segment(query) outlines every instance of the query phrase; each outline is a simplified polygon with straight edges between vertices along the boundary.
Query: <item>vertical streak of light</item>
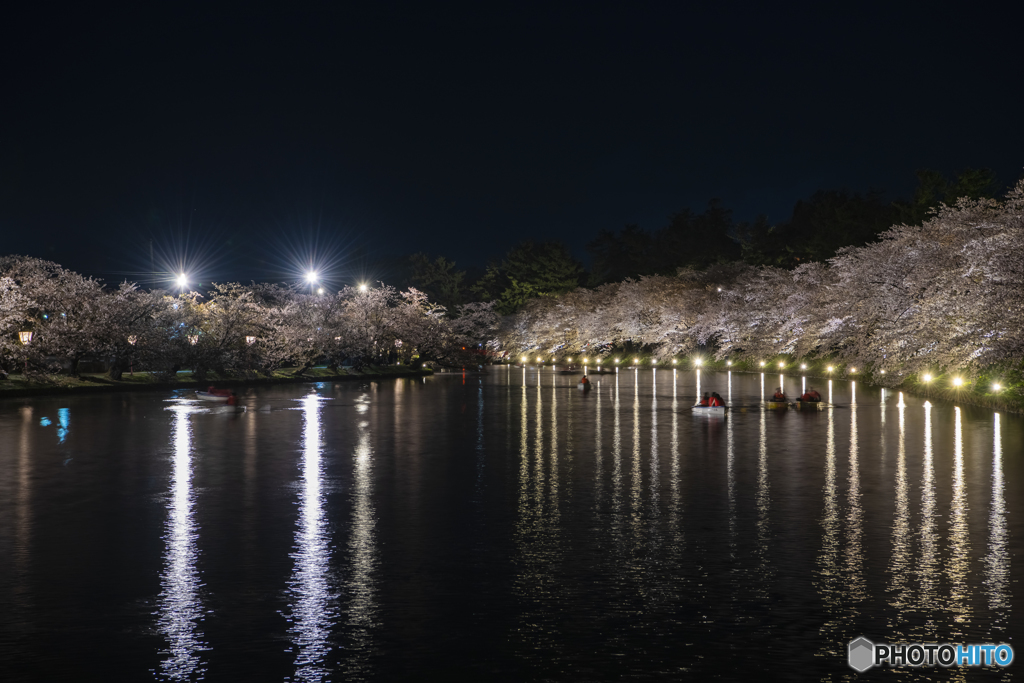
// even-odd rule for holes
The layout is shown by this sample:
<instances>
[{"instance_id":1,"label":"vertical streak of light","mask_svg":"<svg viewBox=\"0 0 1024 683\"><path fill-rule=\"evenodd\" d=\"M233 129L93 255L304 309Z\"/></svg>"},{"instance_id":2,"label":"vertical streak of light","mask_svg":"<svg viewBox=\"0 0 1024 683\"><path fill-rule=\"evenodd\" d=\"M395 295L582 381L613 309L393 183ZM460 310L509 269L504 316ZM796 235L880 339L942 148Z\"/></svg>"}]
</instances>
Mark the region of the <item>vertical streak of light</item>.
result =
<instances>
[{"instance_id":1,"label":"vertical streak of light","mask_svg":"<svg viewBox=\"0 0 1024 683\"><path fill-rule=\"evenodd\" d=\"M344 664L350 676L367 674L369 670L369 658L374 630L377 623L377 591L375 575L379 562L375 538L375 512L372 501L374 455L372 450L370 424L366 419L357 423L357 440L354 456L354 470L352 491L353 505L350 536L348 544L350 563L350 579L346 587L348 602L348 624L351 641ZM328 537L325 524L321 536L324 546L322 566L325 573L323 587L325 593L328 588L326 577L329 561ZM357 406L357 412L365 413L369 406L369 397L365 395ZM319 406L315 406L316 416L320 415ZM320 511L321 518L326 516Z\"/></svg>"},{"instance_id":2,"label":"vertical streak of light","mask_svg":"<svg viewBox=\"0 0 1024 683\"><path fill-rule=\"evenodd\" d=\"M299 514L292 553L293 571L288 583L290 622L289 632L296 654L294 679L298 681L323 681L330 673L324 661L331 649L328 638L336 617L329 581L330 542L322 499L321 428L320 400L318 395L310 394L301 400L303 419L301 475L298 499ZM353 529L353 539L362 531ZM357 603L362 598L357 594L353 601ZM357 592L361 589L356 582Z\"/></svg>"},{"instance_id":3,"label":"vertical streak of light","mask_svg":"<svg viewBox=\"0 0 1024 683\"><path fill-rule=\"evenodd\" d=\"M765 376L763 372L760 375L760 398L763 403L765 396L764 384Z\"/></svg>"},{"instance_id":4,"label":"vertical streak of light","mask_svg":"<svg viewBox=\"0 0 1024 683\"><path fill-rule=\"evenodd\" d=\"M1008 533L1006 521L1006 507L1004 495L1005 486L1003 477L1000 420L1000 413L994 415L992 481L992 501L989 519L989 538L988 551L984 560L985 570L984 583L987 589L989 609L994 613L993 626L1002 625L1008 618L1010 611L1010 557L1008 551Z\"/></svg>"},{"instance_id":5,"label":"vertical streak of light","mask_svg":"<svg viewBox=\"0 0 1024 683\"><path fill-rule=\"evenodd\" d=\"M550 484L548 497L550 505L549 516L547 521L551 527L557 528L559 515L559 459L557 391L554 385L551 390L551 438L550 448L549 477Z\"/></svg>"},{"instance_id":6,"label":"vertical streak of light","mask_svg":"<svg viewBox=\"0 0 1024 683\"><path fill-rule=\"evenodd\" d=\"M806 377L802 377L801 388L801 396L806 393Z\"/></svg>"},{"instance_id":7,"label":"vertical streak of light","mask_svg":"<svg viewBox=\"0 0 1024 683\"><path fill-rule=\"evenodd\" d=\"M649 486L651 494L650 509L653 518L657 517L660 512L660 494L659 490L660 484L660 461L658 447L659 441L657 431L658 424L657 415L657 397L656 392L652 391L651 422L651 451L650 474L650 482Z\"/></svg>"},{"instance_id":8,"label":"vertical streak of light","mask_svg":"<svg viewBox=\"0 0 1024 683\"><path fill-rule=\"evenodd\" d=\"M905 407L901 404L898 409L898 442L895 490L895 515L892 540L893 548L890 570L891 578L889 592L893 594L890 604L897 610L896 618L899 625L906 623L905 614L909 606L910 597L908 592L907 577L912 568L910 553L911 549L909 489L906 468L905 417ZM890 623L891 628L898 624Z\"/></svg>"},{"instance_id":9,"label":"vertical streak of light","mask_svg":"<svg viewBox=\"0 0 1024 683\"><path fill-rule=\"evenodd\" d=\"M699 403L702 397L701 386L701 373L700 369L696 369L696 399L695 403Z\"/></svg>"},{"instance_id":10,"label":"vertical streak of light","mask_svg":"<svg viewBox=\"0 0 1024 683\"><path fill-rule=\"evenodd\" d=\"M535 424L534 457L534 485L533 489L534 509L535 514L539 517L543 515L543 497L547 482L547 478L544 468L545 455L543 447L544 441L542 388L539 384L537 388L535 414L534 418Z\"/></svg>"},{"instance_id":11,"label":"vertical streak of light","mask_svg":"<svg viewBox=\"0 0 1024 683\"><path fill-rule=\"evenodd\" d=\"M158 629L168 640L167 658L161 662L160 677L169 680L189 680L202 678L206 667L198 652L207 649L197 625L204 615L199 595L201 582L196 563L198 555L196 527L193 518L194 501L191 484L192 470L192 426L189 418L190 408L186 405L177 405L172 409L175 415L172 430L173 456L173 473L168 499L169 507L164 539L166 545L159 600Z\"/></svg>"},{"instance_id":12,"label":"vertical streak of light","mask_svg":"<svg viewBox=\"0 0 1024 683\"><path fill-rule=\"evenodd\" d=\"M599 510L602 502L603 494L603 490L601 484L603 474L602 469L603 450L602 437L602 424L601 420L602 412L602 400L600 388L597 389L596 396L595 428L594 432L595 438L595 461L594 465L595 479L595 508Z\"/></svg>"},{"instance_id":13,"label":"vertical streak of light","mask_svg":"<svg viewBox=\"0 0 1024 683\"><path fill-rule=\"evenodd\" d=\"M768 477L768 467L766 421L766 410L762 408L760 412L759 427L758 456L758 473L756 498L757 512L757 539L758 575L761 580L762 598L767 597L768 575L768 554L770 539L770 523L769 519L770 503L770 487Z\"/></svg>"},{"instance_id":14,"label":"vertical streak of light","mask_svg":"<svg viewBox=\"0 0 1024 683\"><path fill-rule=\"evenodd\" d=\"M620 400L618 376L616 378L613 405L613 442L612 446L613 464L613 477L612 496L614 516L617 528L621 533L622 503L622 467L621 462L622 458L621 435Z\"/></svg>"},{"instance_id":15,"label":"vertical streak of light","mask_svg":"<svg viewBox=\"0 0 1024 683\"><path fill-rule=\"evenodd\" d=\"M15 505L15 525L14 556L16 583L14 594L17 598L20 611L18 617L24 619L26 623L31 623L30 615L32 611L31 597L31 554L33 521L32 516L32 485L33 477L32 464L31 431L34 423L32 406L23 406L20 410L22 421L19 442L17 480L17 491Z\"/></svg>"},{"instance_id":16,"label":"vertical streak of light","mask_svg":"<svg viewBox=\"0 0 1024 683\"><path fill-rule=\"evenodd\" d=\"M735 453L733 431L733 420L729 419L726 421L727 451L727 495L730 557L734 567L737 555L737 530L736 507L735 462Z\"/></svg>"},{"instance_id":17,"label":"vertical streak of light","mask_svg":"<svg viewBox=\"0 0 1024 683\"><path fill-rule=\"evenodd\" d=\"M850 608L854 615L858 613L854 605L867 597L863 569L864 558L863 553L863 510L861 502L857 408L855 402L851 406L849 466L848 480L849 484L848 497L846 565L848 593L851 601Z\"/></svg>"},{"instance_id":18,"label":"vertical streak of light","mask_svg":"<svg viewBox=\"0 0 1024 683\"><path fill-rule=\"evenodd\" d=\"M639 527L642 493L642 484L640 430L640 403L638 382L634 383L633 420L633 442L631 471L632 475L631 494L631 514L635 532L639 533Z\"/></svg>"},{"instance_id":19,"label":"vertical streak of light","mask_svg":"<svg viewBox=\"0 0 1024 683\"><path fill-rule=\"evenodd\" d=\"M950 609L955 623L962 627L970 621L970 588L967 579L970 568L970 557L967 496L964 475L964 463L961 409L955 406L953 487L949 523L949 544L950 556L946 564L948 580L950 585ZM961 636L965 633L961 631L953 636Z\"/></svg>"},{"instance_id":20,"label":"vertical streak of light","mask_svg":"<svg viewBox=\"0 0 1024 683\"><path fill-rule=\"evenodd\" d=\"M854 406L856 405L856 383L857 382L853 381L850 383L851 387L851 405Z\"/></svg>"},{"instance_id":21,"label":"vertical streak of light","mask_svg":"<svg viewBox=\"0 0 1024 683\"><path fill-rule=\"evenodd\" d=\"M828 403L831 404L833 403L833 382L830 378L828 381Z\"/></svg>"},{"instance_id":22,"label":"vertical streak of light","mask_svg":"<svg viewBox=\"0 0 1024 683\"><path fill-rule=\"evenodd\" d=\"M682 540L680 530L681 511L680 506L680 465L679 461L678 406L677 392L675 383L673 383L672 418L671 452L672 462L671 490L672 500L672 528L674 533L677 549Z\"/></svg>"},{"instance_id":23,"label":"vertical streak of light","mask_svg":"<svg viewBox=\"0 0 1024 683\"><path fill-rule=\"evenodd\" d=\"M936 574L937 570L936 549L935 491L931 428L931 404L927 400L924 405L925 415L924 453L923 457L921 522L920 527L921 551L921 560L919 566L920 596L919 600L923 610L932 610L936 608L934 595L937 581Z\"/></svg>"},{"instance_id":24,"label":"vertical streak of light","mask_svg":"<svg viewBox=\"0 0 1024 683\"><path fill-rule=\"evenodd\" d=\"M822 548L817 562L819 574L818 589L822 599L825 617L820 633L826 641L832 638L832 633L840 622L841 592L841 578L838 571L839 537L839 515L836 482L836 459L834 414L836 409L829 407L828 412L823 495L822 536Z\"/></svg>"},{"instance_id":25,"label":"vertical streak of light","mask_svg":"<svg viewBox=\"0 0 1024 683\"><path fill-rule=\"evenodd\" d=\"M731 406L732 403L732 373L731 369L728 373L728 401Z\"/></svg>"}]
</instances>

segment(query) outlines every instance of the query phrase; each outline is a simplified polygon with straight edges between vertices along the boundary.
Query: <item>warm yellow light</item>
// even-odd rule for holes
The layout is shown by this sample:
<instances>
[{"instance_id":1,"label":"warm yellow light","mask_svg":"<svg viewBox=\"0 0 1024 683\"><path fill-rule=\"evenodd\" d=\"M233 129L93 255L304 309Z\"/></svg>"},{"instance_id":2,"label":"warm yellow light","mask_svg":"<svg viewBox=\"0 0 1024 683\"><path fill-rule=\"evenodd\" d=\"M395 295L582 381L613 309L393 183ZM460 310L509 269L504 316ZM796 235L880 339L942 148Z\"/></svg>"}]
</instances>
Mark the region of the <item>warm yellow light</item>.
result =
<instances>
[{"instance_id":1,"label":"warm yellow light","mask_svg":"<svg viewBox=\"0 0 1024 683\"><path fill-rule=\"evenodd\" d=\"M726 364L728 365L726 366L731 366L731 360L727 360Z\"/></svg>"},{"instance_id":2,"label":"warm yellow light","mask_svg":"<svg viewBox=\"0 0 1024 683\"><path fill-rule=\"evenodd\" d=\"M635 358L634 361L635 364L638 364L639 363L639 359L637 358Z\"/></svg>"},{"instance_id":3,"label":"warm yellow light","mask_svg":"<svg viewBox=\"0 0 1024 683\"><path fill-rule=\"evenodd\" d=\"M536 362L542 362L542 359L539 357L537 357Z\"/></svg>"},{"instance_id":4,"label":"warm yellow light","mask_svg":"<svg viewBox=\"0 0 1024 683\"><path fill-rule=\"evenodd\" d=\"M675 364L677 364L677 359L673 359L672 363Z\"/></svg>"},{"instance_id":5,"label":"warm yellow light","mask_svg":"<svg viewBox=\"0 0 1024 683\"><path fill-rule=\"evenodd\" d=\"M932 375L927 373L923 375L923 380L926 382L930 382L932 379Z\"/></svg>"},{"instance_id":6,"label":"warm yellow light","mask_svg":"<svg viewBox=\"0 0 1024 683\"><path fill-rule=\"evenodd\" d=\"M702 363L702 359L698 358L694 360L694 365L698 367L700 367Z\"/></svg>"},{"instance_id":7,"label":"warm yellow light","mask_svg":"<svg viewBox=\"0 0 1024 683\"><path fill-rule=\"evenodd\" d=\"M962 378L958 377L957 377L953 379L953 385L958 387L962 385L964 383L963 382Z\"/></svg>"},{"instance_id":8,"label":"warm yellow light","mask_svg":"<svg viewBox=\"0 0 1024 683\"><path fill-rule=\"evenodd\" d=\"M658 363L657 362L657 359L652 359L651 363L654 364Z\"/></svg>"},{"instance_id":9,"label":"warm yellow light","mask_svg":"<svg viewBox=\"0 0 1024 683\"><path fill-rule=\"evenodd\" d=\"M247 345L252 345L256 342L256 337L254 336L246 336L246 341Z\"/></svg>"},{"instance_id":10,"label":"warm yellow light","mask_svg":"<svg viewBox=\"0 0 1024 683\"><path fill-rule=\"evenodd\" d=\"M778 365L780 369L785 367L785 366L784 362L780 361Z\"/></svg>"},{"instance_id":11,"label":"warm yellow light","mask_svg":"<svg viewBox=\"0 0 1024 683\"><path fill-rule=\"evenodd\" d=\"M321 287L322 288L318 288L318 294L322 294L324 293L324 289Z\"/></svg>"},{"instance_id":12,"label":"warm yellow light","mask_svg":"<svg viewBox=\"0 0 1024 683\"><path fill-rule=\"evenodd\" d=\"M1001 385L998 383L993 383L992 387L993 391L997 392L1001 390Z\"/></svg>"},{"instance_id":13,"label":"warm yellow light","mask_svg":"<svg viewBox=\"0 0 1024 683\"><path fill-rule=\"evenodd\" d=\"M760 361L759 365L761 366L759 367L763 367L765 366L765 362L764 361Z\"/></svg>"},{"instance_id":14,"label":"warm yellow light","mask_svg":"<svg viewBox=\"0 0 1024 683\"><path fill-rule=\"evenodd\" d=\"M806 370L807 368L807 363L801 363L800 365L800 369L802 370Z\"/></svg>"},{"instance_id":15,"label":"warm yellow light","mask_svg":"<svg viewBox=\"0 0 1024 683\"><path fill-rule=\"evenodd\" d=\"M521 359L522 362L526 362L527 358L526 356L522 356Z\"/></svg>"},{"instance_id":16,"label":"warm yellow light","mask_svg":"<svg viewBox=\"0 0 1024 683\"><path fill-rule=\"evenodd\" d=\"M850 370L851 374L854 373L856 373L856 368L851 368Z\"/></svg>"},{"instance_id":17,"label":"warm yellow light","mask_svg":"<svg viewBox=\"0 0 1024 683\"><path fill-rule=\"evenodd\" d=\"M886 371L883 368L880 372L880 374L884 375L885 373L886 375Z\"/></svg>"},{"instance_id":18,"label":"warm yellow light","mask_svg":"<svg viewBox=\"0 0 1024 683\"><path fill-rule=\"evenodd\" d=\"M620 361L620 359L616 358L615 361L615 362L617 365Z\"/></svg>"},{"instance_id":19,"label":"warm yellow light","mask_svg":"<svg viewBox=\"0 0 1024 683\"><path fill-rule=\"evenodd\" d=\"M582 360L583 363L587 363L587 359L585 356Z\"/></svg>"},{"instance_id":20,"label":"warm yellow light","mask_svg":"<svg viewBox=\"0 0 1024 683\"><path fill-rule=\"evenodd\" d=\"M198 335L188 335L188 339L191 345L196 345L198 341L199 337Z\"/></svg>"},{"instance_id":21,"label":"warm yellow light","mask_svg":"<svg viewBox=\"0 0 1024 683\"><path fill-rule=\"evenodd\" d=\"M358 289L362 292L366 292L368 288L368 287L365 283L361 283L363 284L360 284Z\"/></svg>"},{"instance_id":22,"label":"warm yellow light","mask_svg":"<svg viewBox=\"0 0 1024 683\"><path fill-rule=\"evenodd\" d=\"M828 366L827 368L827 372L831 373L833 370L833 366Z\"/></svg>"},{"instance_id":23,"label":"warm yellow light","mask_svg":"<svg viewBox=\"0 0 1024 683\"><path fill-rule=\"evenodd\" d=\"M19 339L22 344L28 344L31 340L33 336L33 331L19 331Z\"/></svg>"},{"instance_id":24,"label":"warm yellow light","mask_svg":"<svg viewBox=\"0 0 1024 683\"><path fill-rule=\"evenodd\" d=\"M126 338L129 344L134 346L137 342L137 336L135 335L130 335Z\"/></svg>"}]
</instances>

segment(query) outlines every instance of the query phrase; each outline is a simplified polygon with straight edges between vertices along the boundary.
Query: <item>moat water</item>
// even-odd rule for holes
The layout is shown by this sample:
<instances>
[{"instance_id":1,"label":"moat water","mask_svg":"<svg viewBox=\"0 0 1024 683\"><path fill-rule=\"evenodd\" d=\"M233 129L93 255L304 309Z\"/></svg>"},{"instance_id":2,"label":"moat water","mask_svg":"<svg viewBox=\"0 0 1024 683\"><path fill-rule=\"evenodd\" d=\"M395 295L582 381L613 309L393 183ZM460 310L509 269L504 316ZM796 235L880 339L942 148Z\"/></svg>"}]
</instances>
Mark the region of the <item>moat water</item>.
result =
<instances>
[{"instance_id":1,"label":"moat water","mask_svg":"<svg viewBox=\"0 0 1024 683\"><path fill-rule=\"evenodd\" d=\"M543 369L499 367L483 373L357 383L293 385L241 390L245 413L222 414L187 391L0 400L0 679L15 680L389 681L417 679L490 681L785 677L796 680L852 678L845 645L861 634L877 642L1010 643L1021 633L1024 530L1024 419L837 381L814 384L835 407L816 412L762 410L762 401L781 382L778 375L629 370L593 377L593 391L577 392L576 379ZM699 391L719 391L732 407L725 417L694 416L689 409ZM987 672L956 669L900 670L901 678L972 678ZM791 395L804 387L800 376L780 378ZM1016 663L986 674L1009 678Z\"/></svg>"}]
</instances>

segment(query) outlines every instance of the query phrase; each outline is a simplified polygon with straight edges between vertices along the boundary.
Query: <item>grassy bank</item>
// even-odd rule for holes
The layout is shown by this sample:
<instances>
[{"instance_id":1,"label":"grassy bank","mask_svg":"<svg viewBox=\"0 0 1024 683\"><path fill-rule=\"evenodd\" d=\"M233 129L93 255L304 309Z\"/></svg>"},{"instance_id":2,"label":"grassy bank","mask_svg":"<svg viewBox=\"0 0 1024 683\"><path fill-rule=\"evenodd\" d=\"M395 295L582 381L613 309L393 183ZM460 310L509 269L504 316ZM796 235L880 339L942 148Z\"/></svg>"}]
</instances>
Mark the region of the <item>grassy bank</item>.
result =
<instances>
[{"instance_id":1,"label":"grassy bank","mask_svg":"<svg viewBox=\"0 0 1024 683\"><path fill-rule=\"evenodd\" d=\"M334 371L328 368L313 368L297 375L298 368L282 368L271 373L223 374L209 372L203 381L196 379L190 371L179 372L175 379L168 381L147 372L126 373L119 382L112 380L104 374L84 373L77 377L59 375L49 376L43 381L27 381L23 376L12 374L7 381L0 381L0 399L41 395L61 395L118 391L140 391L180 389L205 389L211 385L220 388L274 384L339 381L376 380L401 377L420 377L432 374L430 369L420 370L398 365L382 366L365 366L362 371L344 370Z\"/></svg>"}]
</instances>

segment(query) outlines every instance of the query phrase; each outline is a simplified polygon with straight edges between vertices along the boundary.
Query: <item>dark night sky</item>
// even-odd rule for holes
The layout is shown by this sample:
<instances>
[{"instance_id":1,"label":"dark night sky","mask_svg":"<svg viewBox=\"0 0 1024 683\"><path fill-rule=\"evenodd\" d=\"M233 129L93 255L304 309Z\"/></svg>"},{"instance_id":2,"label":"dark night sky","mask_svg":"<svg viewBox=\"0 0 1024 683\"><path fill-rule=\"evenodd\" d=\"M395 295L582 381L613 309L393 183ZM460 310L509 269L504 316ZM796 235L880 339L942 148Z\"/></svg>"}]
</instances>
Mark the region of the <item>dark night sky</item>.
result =
<instances>
[{"instance_id":1,"label":"dark night sky","mask_svg":"<svg viewBox=\"0 0 1024 683\"><path fill-rule=\"evenodd\" d=\"M954 173L968 166L992 168L1005 186L1024 173L1020 4L825 3L786 5L775 3L422 3L296 4L283 11L139 3L126 12L39 4L6 15L2 35L4 74L0 103L0 253L28 253L107 280L148 280L150 237L163 270L181 261L200 279L286 279L312 258L339 283L365 277L388 279L385 259L420 250L447 254L462 266L482 264L522 238L564 240L579 256L598 230L636 223L654 230L684 206L700 211L711 197L721 197L740 220L765 212L773 222L787 219L795 201L819 189L884 189L892 198L912 193L918 167Z\"/></svg>"}]
</instances>

